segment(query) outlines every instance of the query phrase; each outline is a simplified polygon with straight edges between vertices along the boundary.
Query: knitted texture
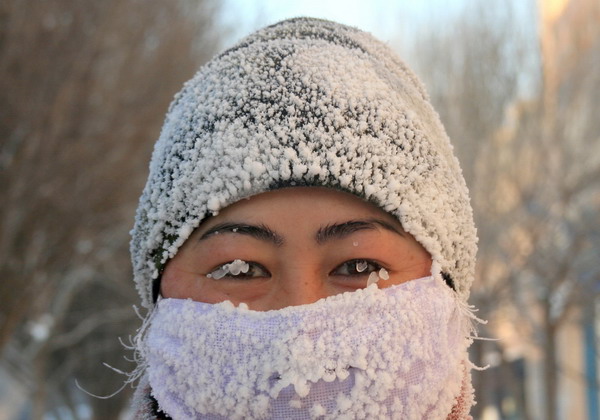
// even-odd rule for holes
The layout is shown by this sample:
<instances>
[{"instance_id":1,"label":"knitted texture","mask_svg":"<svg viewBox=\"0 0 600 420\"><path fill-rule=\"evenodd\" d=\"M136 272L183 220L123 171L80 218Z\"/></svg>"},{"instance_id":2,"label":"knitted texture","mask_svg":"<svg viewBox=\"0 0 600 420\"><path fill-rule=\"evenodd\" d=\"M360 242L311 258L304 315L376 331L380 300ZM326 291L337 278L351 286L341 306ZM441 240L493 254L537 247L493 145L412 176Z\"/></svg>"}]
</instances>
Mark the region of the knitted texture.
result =
<instances>
[{"instance_id":1,"label":"knitted texture","mask_svg":"<svg viewBox=\"0 0 600 420\"><path fill-rule=\"evenodd\" d=\"M131 248L135 281L145 307L152 307L152 284L164 266L204 218L243 198L277 188L293 186L323 186L350 192L371 202L397 217L404 228L423 245L454 283L461 299L466 300L473 279L477 239L466 185L446 133L419 80L386 45L357 29L322 20L300 18L281 22L254 33L204 66L176 97L170 107L151 161L149 178L141 198L132 235Z\"/></svg>"}]
</instances>

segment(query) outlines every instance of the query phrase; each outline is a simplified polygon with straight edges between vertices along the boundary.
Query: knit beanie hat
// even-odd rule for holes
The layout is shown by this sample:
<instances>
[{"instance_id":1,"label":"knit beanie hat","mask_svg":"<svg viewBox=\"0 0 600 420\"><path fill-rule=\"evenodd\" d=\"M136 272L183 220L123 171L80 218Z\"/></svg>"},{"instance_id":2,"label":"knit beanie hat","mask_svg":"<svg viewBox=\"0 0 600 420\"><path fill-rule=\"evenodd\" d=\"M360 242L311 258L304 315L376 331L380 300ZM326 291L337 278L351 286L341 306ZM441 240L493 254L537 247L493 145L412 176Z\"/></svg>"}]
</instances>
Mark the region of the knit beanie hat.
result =
<instances>
[{"instance_id":1,"label":"knit beanie hat","mask_svg":"<svg viewBox=\"0 0 600 420\"><path fill-rule=\"evenodd\" d=\"M244 198L281 187L300 186L321 186L349 192L374 204L398 218L404 229L423 245L461 300L466 301L473 278L477 240L467 188L447 135L420 81L386 45L360 30L324 20L300 18L280 22L256 32L209 62L183 87L170 106L151 160L149 177L139 203L131 244L135 283L145 307L153 307L153 290L164 267L203 219Z\"/></svg>"}]
</instances>

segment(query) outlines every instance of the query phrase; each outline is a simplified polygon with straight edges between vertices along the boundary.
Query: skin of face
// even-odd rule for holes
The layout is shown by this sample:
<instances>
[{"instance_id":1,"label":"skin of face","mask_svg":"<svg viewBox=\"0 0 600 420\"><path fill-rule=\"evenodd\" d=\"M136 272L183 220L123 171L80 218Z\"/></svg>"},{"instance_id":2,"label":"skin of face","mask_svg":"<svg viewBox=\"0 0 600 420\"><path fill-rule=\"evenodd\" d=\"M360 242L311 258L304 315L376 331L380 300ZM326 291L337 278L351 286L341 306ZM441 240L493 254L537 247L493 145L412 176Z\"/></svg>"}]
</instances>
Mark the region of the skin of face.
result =
<instances>
[{"instance_id":1,"label":"skin of face","mask_svg":"<svg viewBox=\"0 0 600 420\"><path fill-rule=\"evenodd\" d=\"M431 256L411 235L405 232L397 219L375 206L349 193L318 187L294 187L267 192L236 202L202 223L167 264L161 278L161 296L168 298L191 299L199 302L216 303L228 300L237 305L244 302L251 310L264 311L311 303L325 297L366 287L370 272L382 273L377 283L380 289L430 275L431 267ZM248 264L247 271L232 274L226 265L240 259Z\"/></svg>"}]
</instances>

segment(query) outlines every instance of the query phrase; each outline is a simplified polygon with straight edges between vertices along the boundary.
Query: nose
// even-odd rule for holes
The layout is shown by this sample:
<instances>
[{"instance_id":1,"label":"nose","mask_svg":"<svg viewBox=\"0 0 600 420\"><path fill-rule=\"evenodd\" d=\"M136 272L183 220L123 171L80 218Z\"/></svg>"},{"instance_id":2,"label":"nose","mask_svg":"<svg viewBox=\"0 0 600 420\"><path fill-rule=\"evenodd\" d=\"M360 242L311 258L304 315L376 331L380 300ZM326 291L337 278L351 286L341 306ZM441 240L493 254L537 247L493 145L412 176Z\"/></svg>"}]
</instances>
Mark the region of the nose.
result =
<instances>
[{"instance_id":1,"label":"nose","mask_svg":"<svg viewBox=\"0 0 600 420\"><path fill-rule=\"evenodd\" d=\"M275 291L271 296L269 304L269 309L280 309L289 306L295 306L313 303L322 298L326 297L330 294L327 289L325 276L318 272L318 270L307 267L303 267L298 269L288 270L279 276Z\"/></svg>"}]
</instances>

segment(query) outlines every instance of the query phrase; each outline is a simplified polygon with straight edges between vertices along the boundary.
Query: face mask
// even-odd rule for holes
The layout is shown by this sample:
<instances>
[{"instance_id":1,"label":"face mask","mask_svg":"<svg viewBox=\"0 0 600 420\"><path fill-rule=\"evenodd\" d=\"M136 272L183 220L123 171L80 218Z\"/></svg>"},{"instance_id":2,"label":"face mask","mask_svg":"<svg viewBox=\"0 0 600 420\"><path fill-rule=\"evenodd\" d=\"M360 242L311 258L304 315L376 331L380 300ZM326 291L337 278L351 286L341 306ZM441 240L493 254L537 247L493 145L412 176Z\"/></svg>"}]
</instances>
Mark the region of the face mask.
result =
<instances>
[{"instance_id":1,"label":"face mask","mask_svg":"<svg viewBox=\"0 0 600 420\"><path fill-rule=\"evenodd\" d=\"M420 419L465 418L472 402L466 349L470 343L468 322L454 295L439 276L419 279L384 289L375 286L326 298L311 304L264 312L250 311L243 304L236 308L229 302L209 304L177 299L163 299L158 302L144 344L143 354L146 359L150 385L161 410L175 419L262 419L266 418L299 419L387 418Z\"/></svg>"}]
</instances>

